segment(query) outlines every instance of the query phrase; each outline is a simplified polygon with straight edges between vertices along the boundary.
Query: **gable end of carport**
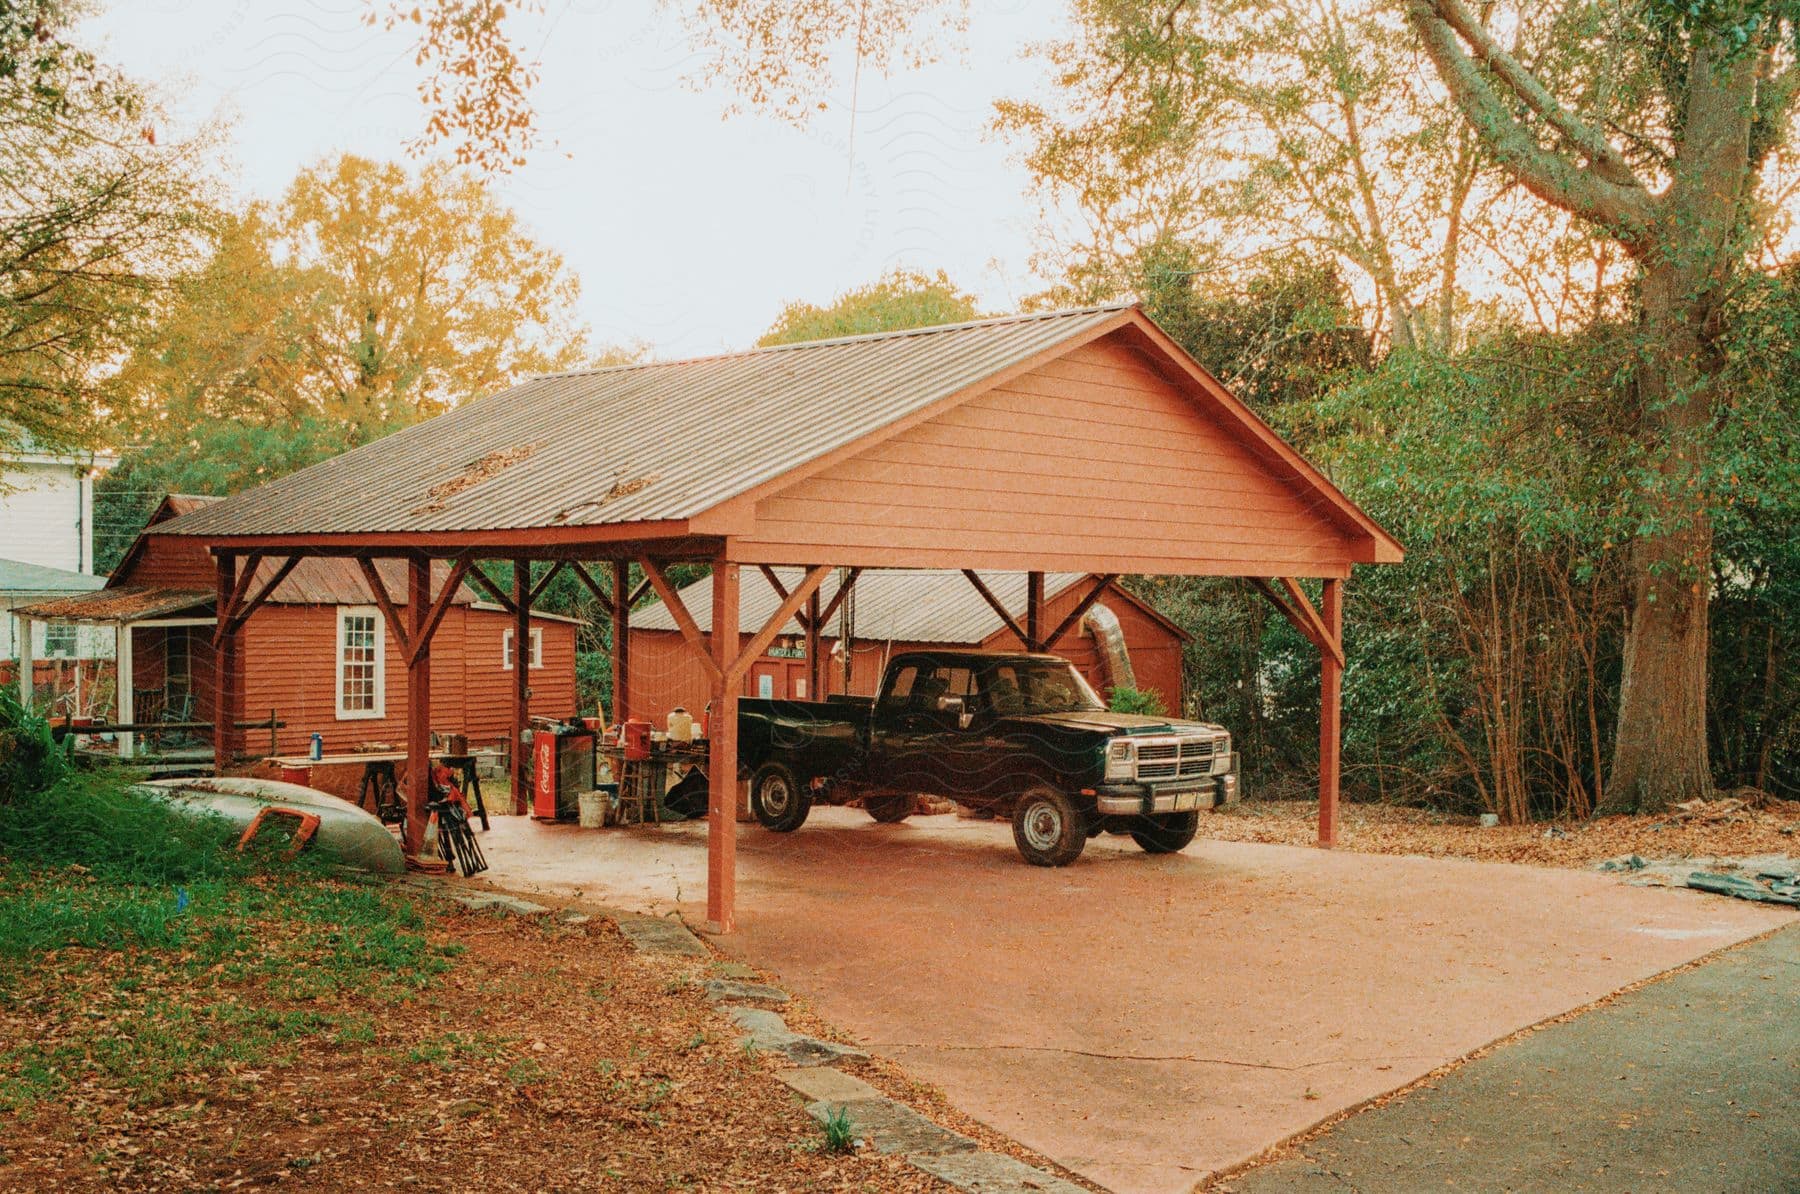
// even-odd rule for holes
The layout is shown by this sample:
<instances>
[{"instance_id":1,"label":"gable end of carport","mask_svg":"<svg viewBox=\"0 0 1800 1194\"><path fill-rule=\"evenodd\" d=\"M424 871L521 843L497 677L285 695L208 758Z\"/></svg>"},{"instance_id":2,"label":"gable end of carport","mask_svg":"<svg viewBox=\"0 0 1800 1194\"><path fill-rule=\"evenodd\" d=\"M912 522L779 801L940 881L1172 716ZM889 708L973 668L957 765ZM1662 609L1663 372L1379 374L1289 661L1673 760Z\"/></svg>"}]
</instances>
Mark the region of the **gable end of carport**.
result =
<instances>
[{"instance_id":1,"label":"gable end of carport","mask_svg":"<svg viewBox=\"0 0 1800 1194\"><path fill-rule=\"evenodd\" d=\"M856 442L819 466L741 498L731 519L731 557L746 562L786 563L816 559L878 567L977 567L1256 576L1345 576L1352 564L1397 555L1398 547L1332 485L1132 308L1104 327L972 387L902 423Z\"/></svg>"}]
</instances>

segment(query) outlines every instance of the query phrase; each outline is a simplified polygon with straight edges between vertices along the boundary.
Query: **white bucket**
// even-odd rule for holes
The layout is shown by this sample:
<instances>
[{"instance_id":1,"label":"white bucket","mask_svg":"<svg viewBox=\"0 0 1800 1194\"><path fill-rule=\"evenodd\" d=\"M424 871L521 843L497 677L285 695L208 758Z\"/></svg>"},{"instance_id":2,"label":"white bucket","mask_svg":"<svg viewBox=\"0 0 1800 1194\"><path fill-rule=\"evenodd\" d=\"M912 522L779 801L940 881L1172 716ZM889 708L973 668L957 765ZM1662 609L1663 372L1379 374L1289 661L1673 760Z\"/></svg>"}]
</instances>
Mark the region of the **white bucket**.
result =
<instances>
[{"instance_id":1,"label":"white bucket","mask_svg":"<svg viewBox=\"0 0 1800 1194\"><path fill-rule=\"evenodd\" d=\"M601 828L605 826L608 803L607 793L601 790L595 790L578 793L578 823L581 828Z\"/></svg>"}]
</instances>

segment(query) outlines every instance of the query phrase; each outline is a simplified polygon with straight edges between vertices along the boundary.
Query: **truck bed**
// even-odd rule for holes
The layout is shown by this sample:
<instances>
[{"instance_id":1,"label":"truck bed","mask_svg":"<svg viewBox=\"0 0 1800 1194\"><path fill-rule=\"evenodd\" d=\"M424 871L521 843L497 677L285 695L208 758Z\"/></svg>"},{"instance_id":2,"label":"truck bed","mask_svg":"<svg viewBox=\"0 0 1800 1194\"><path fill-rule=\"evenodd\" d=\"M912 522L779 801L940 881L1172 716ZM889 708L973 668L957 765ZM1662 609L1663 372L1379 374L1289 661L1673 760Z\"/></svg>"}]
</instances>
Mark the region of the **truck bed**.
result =
<instances>
[{"instance_id":1,"label":"truck bed","mask_svg":"<svg viewBox=\"0 0 1800 1194\"><path fill-rule=\"evenodd\" d=\"M866 748L868 727L873 707L873 698L836 695L822 701L740 698L738 704L739 755L742 766L752 771L777 754L792 768L803 782L815 777L844 773L861 758Z\"/></svg>"}]
</instances>

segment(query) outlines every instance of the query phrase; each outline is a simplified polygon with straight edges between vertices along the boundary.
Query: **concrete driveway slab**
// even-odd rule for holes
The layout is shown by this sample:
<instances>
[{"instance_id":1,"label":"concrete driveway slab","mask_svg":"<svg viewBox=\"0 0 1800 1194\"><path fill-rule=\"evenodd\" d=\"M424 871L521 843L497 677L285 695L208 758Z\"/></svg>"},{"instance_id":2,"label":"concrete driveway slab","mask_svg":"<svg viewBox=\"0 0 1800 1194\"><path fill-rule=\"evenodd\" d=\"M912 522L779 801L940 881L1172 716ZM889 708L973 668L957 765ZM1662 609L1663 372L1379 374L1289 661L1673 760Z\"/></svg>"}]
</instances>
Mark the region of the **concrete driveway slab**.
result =
<instances>
[{"instance_id":1,"label":"concrete driveway slab","mask_svg":"<svg viewBox=\"0 0 1800 1194\"><path fill-rule=\"evenodd\" d=\"M1634 1191L1663 1190L1771 1192L1800 1191L1800 1058L1800 929L1791 928L1624 995L1591 1013L1541 1029L1384 1106L1352 1116L1303 1146L1298 1157L1247 1172L1225 1184L1238 1194L1316 1194L1435 1189L1483 1192L1542 1190Z\"/></svg>"},{"instance_id":2,"label":"concrete driveway slab","mask_svg":"<svg viewBox=\"0 0 1800 1194\"><path fill-rule=\"evenodd\" d=\"M739 932L714 944L776 974L830 1021L943 1090L959 1108L1101 1185L1121 1191L1181 1191L1342 1110L1399 1087L1494 1040L1792 919L1792 913L1692 892L1627 887L1609 875L1443 859L1380 856L1200 840L1179 855L1151 858L1121 839L1098 838L1076 866L1046 871L1019 862L1006 825L933 817L882 827L857 810L822 810L791 836L742 826L739 837ZM593 832L503 818L483 841L493 883L516 890L539 888L657 911L678 902L691 919L701 916L705 827Z\"/></svg>"}]
</instances>

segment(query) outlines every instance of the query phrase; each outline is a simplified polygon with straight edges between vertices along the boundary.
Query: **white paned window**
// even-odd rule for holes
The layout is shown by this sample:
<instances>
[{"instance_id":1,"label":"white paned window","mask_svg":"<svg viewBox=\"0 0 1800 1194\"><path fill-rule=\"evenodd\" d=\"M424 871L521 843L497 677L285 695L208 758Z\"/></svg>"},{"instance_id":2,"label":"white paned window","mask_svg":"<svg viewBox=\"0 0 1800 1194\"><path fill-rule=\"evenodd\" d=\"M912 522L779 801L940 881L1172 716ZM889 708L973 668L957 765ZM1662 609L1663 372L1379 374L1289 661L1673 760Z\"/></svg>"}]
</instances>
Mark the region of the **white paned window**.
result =
<instances>
[{"instance_id":1,"label":"white paned window","mask_svg":"<svg viewBox=\"0 0 1800 1194\"><path fill-rule=\"evenodd\" d=\"M75 624L46 623L44 630L44 646L43 655L47 658L74 658L78 653L78 628Z\"/></svg>"},{"instance_id":2,"label":"white paned window","mask_svg":"<svg viewBox=\"0 0 1800 1194\"><path fill-rule=\"evenodd\" d=\"M385 712L385 643L379 610L374 607L339 607L336 667L337 718L342 719L370 719L383 717Z\"/></svg>"},{"instance_id":3,"label":"white paned window","mask_svg":"<svg viewBox=\"0 0 1800 1194\"><path fill-rule=\"evenodd\" d=\"M529 667L534 670L543 667L543 628L532 628L529 633L530 648L531 646ZM514 630L506 629L502 636L502 669L510 671L513 667Z\"/></svg>"}]
</instances>

